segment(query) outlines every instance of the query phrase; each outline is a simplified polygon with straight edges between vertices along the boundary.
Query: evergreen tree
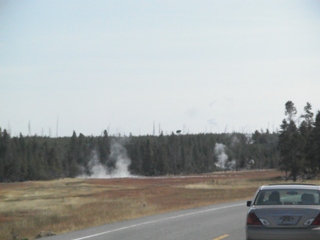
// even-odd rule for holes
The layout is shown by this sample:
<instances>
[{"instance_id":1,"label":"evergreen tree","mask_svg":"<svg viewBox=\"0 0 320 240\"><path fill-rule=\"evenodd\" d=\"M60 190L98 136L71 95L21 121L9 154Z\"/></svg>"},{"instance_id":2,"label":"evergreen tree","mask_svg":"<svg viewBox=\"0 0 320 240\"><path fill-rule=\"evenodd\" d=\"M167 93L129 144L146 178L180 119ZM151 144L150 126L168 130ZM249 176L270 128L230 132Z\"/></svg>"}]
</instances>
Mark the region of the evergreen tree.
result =
<instances>
[{"instance_id":1,"label":"evergreen tree","mask_svg":"<svg viewBox=\"0 0 320 240\"><path fill-rule=\"evenodd\" d=\"M78 163L77 165L78 148L78 140L75 131L74 131L70 141L70 146L67 155L67 166L66 164L67 176L70 177L75 177L79 174Z\"/></svg>"},{"instance_id":2,"label":"evergreen tree","mask_svg":"<svg viewBox=\"0 0 320 240\"><path fill-rule=\"evenodd\" d=\"M312 109L311 103L307 102L305 107L304 108L305 114L302 114L300 117L304 119L305 124L309 131L310 133L312 129L314 124L313 116L314 116L313 112L311 111Z\"/></svg>"},{"instance_id":3,"label":"evergreen tree","mask_svg":"<svg viewBox=\"0 0 320 240\"><path fill-rule=\"evenodd\" d=\"M152 176L154 173L152 158L151 148L150 144L150 140L148 139L147 139L144 145L141 149L142 149L143 153L142 155L143 159L142 166L143 173L148 176Z\"/></svg>"},{"instance_id":4,"label":"evergreen tree","mask_svg":"<svg viewBox=\"0 0 320 240\"><path fill-rule=\"evenodd\" d=\"M171 169L172 169L174 174L177 174L178 155L179 147L178 149L177 139L176 135L172 132L170 136L168 138L168 145L169 153L171 164Z\"/></svg>"},{"instance_id":5,"label":"evergreen tree","mask_svg":"<svg viewBox=\"0 0 320 240\"><path fill-rule=\"evenodd\" d=\"M49 167L47 173L50 179L53 179L62 177L62 167L60 159L58 158L58 154L56 148L52 146L47 149L47 153L46 154L47 158L48 166Z\"/></svg>"},{"instance_id":6,"label":"evergreen tree","mask_svg":"<svg viewBox=\"0 0 320 240\"><path fill-rule=\"evenodd\" d=\"M288 116L288 122L294 121L294 118L297 113L296 107L295 107L293 102L292 101L288 101L287 103L286 101L285 108L285 115Z\"/></svg>"},{"instance_id":7,"label":"evergreen tree","mask_svg":"<svg viewBox=\"0 0 320 240\"><path fill-rule=\"evenodd\" d=\"M4 161L4 148L3 137L3 133L1 129L1 126L0 128L0 182L3 182L4 180L4 170L5 166Z\"/></svg>"},{"instance_id":8,"label":"evergreen tree","mask_svg":"<svg viewBox=\"0 0 320 240\"><path fill-rule=\"evenodd\" d=\"M106 130L103 132L103 136L102 138L99 142L99 147L100 159L101 163L105 164L106 166L110 153L110 139L108 135L108 132Z\"/></svg>"},{"instance_id":9,"label":"evergreen tree","mask_svg":"<svg viewBox=\"0 0 320 240\"><path fill-rule=\"evenodd\" d=\"M281 159L281 168L285 171L287 176L289 170L294 181L296 181L298 175L301 171L303 166L303 141L294 121L295 114L297 113L296 109L294 105L291 101L288 101L285 106L286 108L285 115L289 115L287 119L289 123L284 119L280 128L281 128L278 145L279 147Z\"/></svg>"},{"instance_id":10,"label":"evergreen tree","mask_svg":"<svg viewBox=\"0 0 320 240\"><path fill-rule=\"evenodd\" d=\"M319 110L316 116L314 132L313 138L315 143L316 149L315 153L315 157L318 161L318 169L320 169L320 112Z\"/></svg>"},{"instance_id":11,"label":"evergreen tree","mask_svg":"<svg viewBox=\"0 0 320 240\"><path fill-rule=\"evenodd\" d=\"M290 139L289 143L290 147L289 155L290 161L290 168L291 174L293 178L293 181L296 181L298 176L302 171L303 165L304 165L303 160L303 154L304 148L303 140L295 124L292 120L289 125L288 131L290 135L289 137Z\"/></svg>"},{"instance_id":12,"label":"evergreen tree","mask_svg":"<svg viewBox=\"0 0 320 240\"><path fill-rule=\"evenodd\" d=\"M28 170L28 166L26 150L26 141L23 135L20 132L19 138L20 154L19 153L21 160L21 174L20 179L24 181L25 180L27 180Z\"/></svg>"},{"instance_id":13,"label":"evergreen tree","mask_svg":"<svg viewBox=\"0 0 320 240\"><path fill-rule=\"evenodd\" d=\"M3 182L4 180L4 162L2 157L0 157L0 182Z\"/></svg>"},{"instance_id":14,"label":"evergreen tree","mask_svg":"<svg viewBox=\"0 0 320 240\"><path fill-rule=\"evenodd\" d=\"M35 165L33 156L32 152L32 146L30 141L28 141L26 147L26 152L27 170L27 175L26 179L29 180L35 180L36 172L36 167Z\"/></svg>"}]
</instances>

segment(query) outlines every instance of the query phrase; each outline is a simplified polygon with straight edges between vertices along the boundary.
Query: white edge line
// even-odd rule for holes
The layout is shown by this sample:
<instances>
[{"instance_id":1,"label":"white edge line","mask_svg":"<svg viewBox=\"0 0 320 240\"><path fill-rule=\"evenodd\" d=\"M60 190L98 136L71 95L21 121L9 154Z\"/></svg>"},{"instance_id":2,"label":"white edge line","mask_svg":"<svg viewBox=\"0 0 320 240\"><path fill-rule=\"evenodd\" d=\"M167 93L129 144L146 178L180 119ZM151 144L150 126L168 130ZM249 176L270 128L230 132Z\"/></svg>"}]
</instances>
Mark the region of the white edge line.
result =
<instances>
[{"instance_id":1,"label":"white edge line","mask_svg":"<svg viewBox=\"0 0 320 240\"><path fill-rule=\"evenodd\" d=\"M171 217L160 219L152 221L145 222L128 226L111 230L83 237L72 239L73 240L81 240L90 238L106 234L114 232L132 228L136 227L153 223L158 222L179 218L192 215L203 213L207 212L214 211L227 208L235 207L243 205L243 203L239 204L236 204L218 208L209 209L195 212L184 214L179 215Z\"/></svg>"}]
</instances>

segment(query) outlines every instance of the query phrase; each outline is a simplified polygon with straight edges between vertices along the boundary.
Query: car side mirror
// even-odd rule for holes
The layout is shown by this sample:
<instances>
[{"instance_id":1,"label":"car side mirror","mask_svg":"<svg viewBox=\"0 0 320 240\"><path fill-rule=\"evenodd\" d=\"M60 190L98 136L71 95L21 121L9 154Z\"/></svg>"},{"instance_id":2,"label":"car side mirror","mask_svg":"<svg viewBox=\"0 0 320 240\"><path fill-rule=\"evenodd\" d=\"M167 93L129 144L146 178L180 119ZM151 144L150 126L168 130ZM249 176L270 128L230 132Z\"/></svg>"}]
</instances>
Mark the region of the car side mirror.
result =
<instances>
[{"instance_id":1,"label":"car side mirror","mask_svg":"<svg viewBox=\"0 0 320 240\"><path fill-rule=\"evenodd\" d=\"M250 207L252 202L253 201L247 201L247 207Z\"/></svg>"}]
</instances>

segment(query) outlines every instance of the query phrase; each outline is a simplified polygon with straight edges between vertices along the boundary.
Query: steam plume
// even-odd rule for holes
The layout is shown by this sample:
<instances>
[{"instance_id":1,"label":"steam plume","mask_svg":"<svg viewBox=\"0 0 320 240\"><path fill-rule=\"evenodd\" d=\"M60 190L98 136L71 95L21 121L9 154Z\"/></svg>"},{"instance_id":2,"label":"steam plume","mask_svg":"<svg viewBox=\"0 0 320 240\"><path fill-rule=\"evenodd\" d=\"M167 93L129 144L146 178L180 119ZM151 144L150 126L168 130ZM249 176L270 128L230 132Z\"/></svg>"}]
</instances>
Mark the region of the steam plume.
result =
<instances>
[{"instance_id":1,"label":"steam plume","mask_svg":"<svg viewBox=\"0 0 320 240\"><path fill-rule=\"evenodd\" d=\"M99 157L96 151L93 151L91 158L88 164L88 174L82 174L79 178L119 178L134 177L130 173L128 169L131 163L131 161L127 154L126 149L118 142L114 141L111 146L111 149L108 162L109 161L114 163L112 167L108 167L100 162Z\"/></svg>"},{"instance_id":2,"label":"steam plume","mask_svg":"<svg viewBox=\"0 0 320 240\"><path fill-rule=\"evenodd\" d=\"M222 169L226 169L226 164L228 160L228 157L225 151L226 146L224 144L216 143L215 146L214 151L218 161L214 164L219 168Z\"/></svg>"},{"instance_id":3,"label":"steam plume","mask_svg":"<svg viewBox=\"0 0 320 240\"><path fill-rule=\"evenodd\" d=\"M215 146L214 151L218 161L214 164L219 168L225 170L234 170L236 167L236 160L234 160L228 161L228 155L225 153L226 147L224 144L216 143Z\"/></svg>"}]
</instances>

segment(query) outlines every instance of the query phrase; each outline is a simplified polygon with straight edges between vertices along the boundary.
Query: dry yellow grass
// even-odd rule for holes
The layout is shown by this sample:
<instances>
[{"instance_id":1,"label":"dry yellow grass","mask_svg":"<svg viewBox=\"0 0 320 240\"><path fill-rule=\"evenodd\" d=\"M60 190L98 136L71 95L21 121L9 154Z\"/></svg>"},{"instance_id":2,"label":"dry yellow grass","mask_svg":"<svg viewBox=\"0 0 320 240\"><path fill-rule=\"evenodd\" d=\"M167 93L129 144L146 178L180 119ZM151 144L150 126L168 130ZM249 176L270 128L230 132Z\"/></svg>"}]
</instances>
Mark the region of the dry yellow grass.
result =
<instances>
[{"instance_id":1,"label":"dry yellow grass","mask_svg":"<svg viewBox=\"0 0 320 240\"><path fill-rule=\"evenodd\" d=\"M249 172L227 172L185 177L149 178L103 179L64 179L52 181L40 182L9 183L0 185L0 240L11 240L13 233L20 237L32 239L42 231L51 231L57 233L61 233L123 220L175 210L197 207L221 202L244 199L251 197L260 185L276 181L282 174L276 171L251 171Z\"/></svg>"}]
</instances>

